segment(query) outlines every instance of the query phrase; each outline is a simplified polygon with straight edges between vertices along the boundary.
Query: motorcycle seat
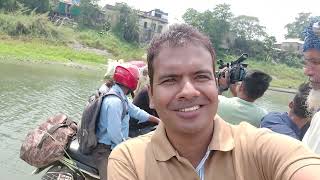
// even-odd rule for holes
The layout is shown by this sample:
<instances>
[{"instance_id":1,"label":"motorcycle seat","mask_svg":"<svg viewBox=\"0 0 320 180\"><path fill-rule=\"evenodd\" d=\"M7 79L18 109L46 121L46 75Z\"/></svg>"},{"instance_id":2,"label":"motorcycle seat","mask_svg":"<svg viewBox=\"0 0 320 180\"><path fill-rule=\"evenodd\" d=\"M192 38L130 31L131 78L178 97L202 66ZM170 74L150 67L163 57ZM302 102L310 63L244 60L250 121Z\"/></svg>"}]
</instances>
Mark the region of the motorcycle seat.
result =
<instances>
[{"instance_id":1,"label":"motorcycle seat","mask_svg":"<svg viewBox=\"0 0 320 180\"><path fill-rule=\"evenodd\" d=\"M71 157L79 162L91 167L97 170L97 166L94 160L93 156L84 154L80 152L79 148L79 144L77 139L73 139L75 140L72 140L67 151Z\"/></svg>"}]
</instances>

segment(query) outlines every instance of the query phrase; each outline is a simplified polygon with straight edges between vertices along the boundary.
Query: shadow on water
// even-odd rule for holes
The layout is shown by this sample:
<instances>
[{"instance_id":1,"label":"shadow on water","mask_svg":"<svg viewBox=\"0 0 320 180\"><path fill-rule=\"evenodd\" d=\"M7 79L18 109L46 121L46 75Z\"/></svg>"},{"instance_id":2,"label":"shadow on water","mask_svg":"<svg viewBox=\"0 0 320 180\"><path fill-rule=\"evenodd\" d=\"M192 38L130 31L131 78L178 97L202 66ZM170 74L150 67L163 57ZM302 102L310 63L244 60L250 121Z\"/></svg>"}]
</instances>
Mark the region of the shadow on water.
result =
<instances>
[{"instance_id":1,"label":"shadow on water","mask_svg":"<svg viewBox=\"0 0 320 180\"><path fill-rule=\"evenodd\" d=\"M33 168L18 158L21 144L28 132L33 129L42 122L49 116L59 112L63 112L67 114L72 118L78 121L81 115L85 102L87 98L93 90L99 86L104 72L100 71L84 70L67 67L61 65L29 64L20 64L0 63L0 153L0 169L1 179L40 179L40 176L30 176Z\"/></svg>"},{"instance_id":2,"label":"shadow on water","mask_svg":"<svg viewBox=\"0 0 320 180\"><path fill-rule=\"evenodd\" d=\"M47 117L59 112L64 112L74 119L79 120L87 97L100 85L104 72L100 71L87 70L83 70L67 67L60 65L36 64L13 64L0 62L0 153L0 169L1 179L18 179L31 180L40 179L40 176L30 176L33 168L18 158L21 144L28 132L44 121ZM286 111L288 102L293 96L292 94L280 93L281 92L268 91L264 97L260 99L257 103L265 108L269 111Z\"/></svg>"}]
</instances>

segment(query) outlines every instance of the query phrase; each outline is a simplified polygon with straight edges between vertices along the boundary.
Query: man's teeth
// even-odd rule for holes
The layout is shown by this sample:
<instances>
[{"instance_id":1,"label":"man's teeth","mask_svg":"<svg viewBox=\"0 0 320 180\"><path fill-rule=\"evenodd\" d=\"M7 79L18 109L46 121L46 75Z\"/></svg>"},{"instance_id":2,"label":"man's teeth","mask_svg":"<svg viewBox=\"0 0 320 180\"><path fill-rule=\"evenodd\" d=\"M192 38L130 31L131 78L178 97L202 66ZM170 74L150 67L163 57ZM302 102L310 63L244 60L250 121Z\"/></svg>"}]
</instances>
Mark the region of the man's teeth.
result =
<instances>
[{"instance_id":1,"label":"man's teeth","mask_svg":"<svg viewBox=\"0 0 320 180\"><path fill-rule=\"evenodd\" d=\"M197 106L190 107L190 108L181 109L178 111L182 112L185 112L194 111L200 108L200 107L198 104Z\"/></svg>"}]
</instances>

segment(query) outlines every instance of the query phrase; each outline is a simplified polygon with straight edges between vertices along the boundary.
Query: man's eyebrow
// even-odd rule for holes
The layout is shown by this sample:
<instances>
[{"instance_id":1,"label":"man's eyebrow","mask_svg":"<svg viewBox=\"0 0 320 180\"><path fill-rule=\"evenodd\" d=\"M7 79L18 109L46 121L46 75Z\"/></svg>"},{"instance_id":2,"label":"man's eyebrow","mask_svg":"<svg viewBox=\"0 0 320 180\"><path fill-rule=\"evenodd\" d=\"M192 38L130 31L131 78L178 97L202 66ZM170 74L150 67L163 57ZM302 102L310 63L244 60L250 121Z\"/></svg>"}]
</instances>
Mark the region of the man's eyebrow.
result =
<instances>
[{"instance_id":1,"label":"man's eyebrow","mask_svg":"<svg viewBox=\"0 0 320 180\"><path fill-rule=\"evenodd\" d=\"M320 61L320 57L318 58L304 58L305 61Z\"/></svg>"},{"instance_id":2,"label":"man's eyebrow","mask_svg":"<svg viewBox=\"0 0 320 180\"><path fill-rule=\"evenodd\" d=\"M212 72L209 70L200 70L194 73L195 74L205 74L212 75Z\"/></svg>"},{"instance_id":3,"label":"man's eyebrow","mask_svg":"<svg viewBox=\"0 0 320 180\"><path fill-rule=\"evenodd\" d=\"M164 74L159 76L158 80L162 80L168 78L174 78L179 76L176 74L172 74L174 73L170 74Z\"/></svg>"}]
</instances>

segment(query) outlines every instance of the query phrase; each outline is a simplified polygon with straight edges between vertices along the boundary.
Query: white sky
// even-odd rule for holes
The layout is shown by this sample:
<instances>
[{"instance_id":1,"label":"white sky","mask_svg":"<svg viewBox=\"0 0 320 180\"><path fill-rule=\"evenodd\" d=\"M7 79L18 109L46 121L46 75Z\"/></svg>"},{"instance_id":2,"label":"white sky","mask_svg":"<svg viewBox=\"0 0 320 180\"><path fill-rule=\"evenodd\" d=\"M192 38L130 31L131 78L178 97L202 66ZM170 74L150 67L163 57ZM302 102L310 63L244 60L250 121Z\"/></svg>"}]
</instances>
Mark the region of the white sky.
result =
<instances>
[{"instance_id":1,"label":"white sky","mask_svg":"<svg viewBox=\"0 0 320 180\"><path fill-rule=\"evenodd\" d=\"M167 13L169 17L169 24L177 22L183 22L181 17L185 12L189 8L193 8L201 12L208 10L212 10L217 4L226 3L231 5L231 11L235 16L242 15L246 15L258 17L260 21L260 25L266 26L266 30L269 35L277 36L276 37L278 41L284 40L284 35L286 32L285 25L294 21L295 17L297 17L299 12L311 12L313 16L320 16L320 0L250 0L182 0L100 0L99 4L104 6L105 4L109 4L113 5L117 2L124 2L133 8L142 10L147 11L158 8Z\"/></svg>"}]
</instances>

